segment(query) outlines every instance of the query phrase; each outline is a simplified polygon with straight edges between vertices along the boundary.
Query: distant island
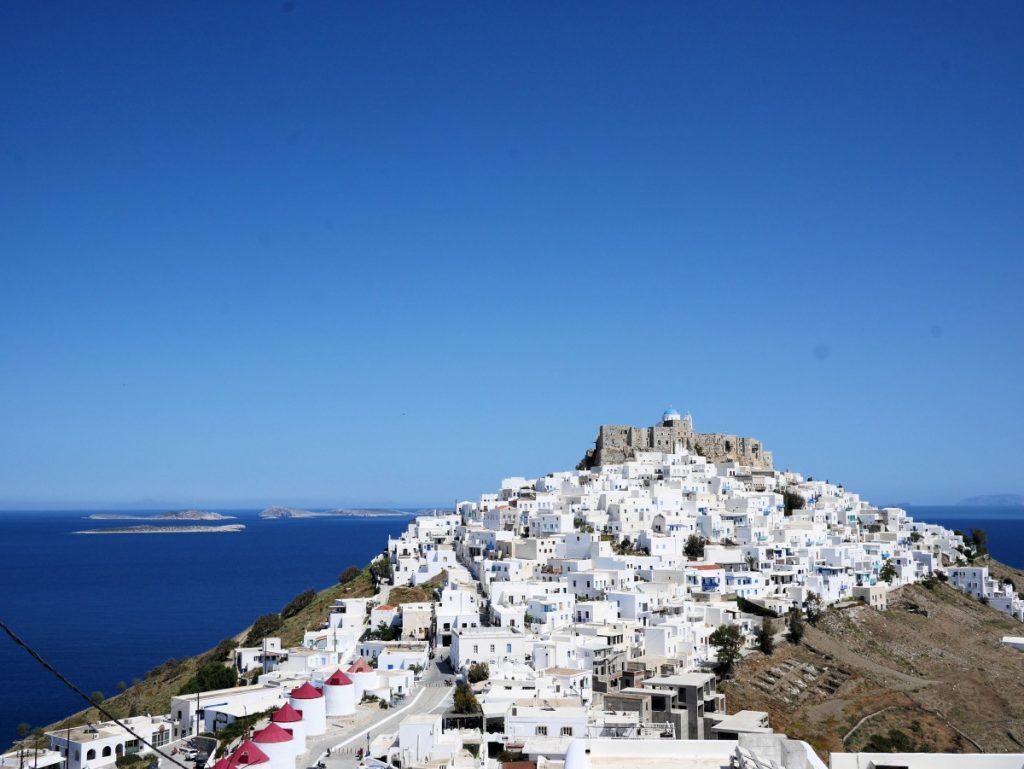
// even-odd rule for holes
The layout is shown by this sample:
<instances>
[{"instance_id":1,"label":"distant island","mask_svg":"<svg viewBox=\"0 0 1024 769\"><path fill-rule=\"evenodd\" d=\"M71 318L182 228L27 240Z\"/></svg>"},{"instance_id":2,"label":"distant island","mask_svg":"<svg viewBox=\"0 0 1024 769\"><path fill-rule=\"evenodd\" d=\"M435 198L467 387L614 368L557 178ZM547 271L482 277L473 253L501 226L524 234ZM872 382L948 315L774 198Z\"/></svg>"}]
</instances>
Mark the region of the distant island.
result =
<instances>
[{"instance_id":1,"label":"distant island","mask_svg":"<svg viewBox=\"0 0 1024 769\"><path fill-rule=\"evenodd\" d=\"M957 505L964 506L997 507L1019 507L1024 506L1024 495L1018 494L991 494L989 495L981 495L969 497L960 501Z\"/></svg>"},{"instance_id":2,"label":"distant island","mask_svg":"<svg viewBox=\"0 0 1024 769\"><path fill-rule=\"evenodd\" d=\"M390 509L351 509L341 508L324 511L312 511L287 507L270 507L260 512L260 518L269 519L313 518L332 517L413 517L416 513Z\"/></svg>"},{"instance_id":3,"label":"distant island","mask_svg":"<svg viewBox=\"0 0 1024 769\"><path fill-rule=\"evenodd\" d=\"M216 512L189 509L149 515L106 513L96 513L87 517L93 520L165 520L212 521L234 519L236 516L224 515Z\"/></svg>"},{"instance_id":4,"label":"distant island","mask_svg":"<svg viewBox=\"0 0 1024 769\"><path fill-rule=\"evenodd\" d=\"M241 533L245 528L245 524L228 524L218 526L188 525L160 526L146 525L92 529L76 531L75 534L88 534L92 535L103 534L179 534L202 533Z\"/></svg>"}]
</instances>

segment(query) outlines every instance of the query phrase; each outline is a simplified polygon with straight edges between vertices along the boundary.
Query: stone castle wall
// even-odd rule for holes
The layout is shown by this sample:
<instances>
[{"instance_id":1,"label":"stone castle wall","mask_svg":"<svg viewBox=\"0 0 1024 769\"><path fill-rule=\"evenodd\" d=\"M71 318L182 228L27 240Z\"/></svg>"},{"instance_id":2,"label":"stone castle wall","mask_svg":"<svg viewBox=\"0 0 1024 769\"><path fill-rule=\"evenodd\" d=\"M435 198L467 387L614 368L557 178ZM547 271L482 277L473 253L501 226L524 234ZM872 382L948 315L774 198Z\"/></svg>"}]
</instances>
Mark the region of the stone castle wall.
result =
<instances>
[{"instance_id":1,"label":"stone castle wall","mask_svg":"<svg viewBox=\"0 0 1024 769\"><path fill-rule=\"evenodd\" d=\"M678 442L689 451L697 451L713 462L724 462L731 461L764 469L772 468L772 456L757 439L721 433L700 433L693 431L691 421L688 417L673 423L662 424L651 427L638 427L619 425L602 425L599 430L594 449L589 450L578 467L587 468L604 464L617 464L632 459L637 451L649 451L672 452Z\"/></svg>"}]
</instances>

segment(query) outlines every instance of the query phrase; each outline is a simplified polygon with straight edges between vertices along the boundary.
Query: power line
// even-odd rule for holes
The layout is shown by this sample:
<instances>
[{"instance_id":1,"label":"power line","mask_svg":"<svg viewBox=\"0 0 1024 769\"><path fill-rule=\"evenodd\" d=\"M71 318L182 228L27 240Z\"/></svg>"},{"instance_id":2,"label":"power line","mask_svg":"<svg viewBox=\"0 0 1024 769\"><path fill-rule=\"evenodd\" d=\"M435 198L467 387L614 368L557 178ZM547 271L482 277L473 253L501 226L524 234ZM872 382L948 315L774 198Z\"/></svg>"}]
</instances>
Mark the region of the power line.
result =
<instances>
[{"instance_id":1,"label":"power line","mask_svg":"<svg viewBox=\"0 0 1024 769\"><path fill-rule=\"evenodd\" d=\"M21 638L5 623L0 620L0 627L11 639L14 643L22 648L45 669L52 674L60 681L110 720L117 724L142 743L150 748L156 753L182 769L190 769L186 765L172 758L115 716L99 703L95 702L83 691L43 658L40 654ZM68 754L70 754L70 739L67 746ZM68 765L70 765L70 755L68 755Z\"/></svg>"}]
</instances>

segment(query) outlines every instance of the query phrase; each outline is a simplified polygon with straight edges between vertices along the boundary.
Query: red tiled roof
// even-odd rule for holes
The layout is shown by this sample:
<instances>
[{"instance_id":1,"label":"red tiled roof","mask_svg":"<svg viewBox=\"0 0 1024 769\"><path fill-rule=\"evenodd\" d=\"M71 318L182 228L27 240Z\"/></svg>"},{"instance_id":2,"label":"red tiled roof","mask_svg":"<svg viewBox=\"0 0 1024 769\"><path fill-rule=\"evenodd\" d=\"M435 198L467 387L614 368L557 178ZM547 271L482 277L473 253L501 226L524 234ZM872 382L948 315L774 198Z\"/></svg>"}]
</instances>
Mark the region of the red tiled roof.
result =
<instances>
[{"instance_id":1,"label":"red tiled roof","mask_svg":"<svg viewBox=\"0 0 1024 769\"><path fill-rule=\"evenodd\" d=\"M360 657L347 670L348 673L357 673L370 672L374 669L368 664L364 658Z\"/></svg>"},{"instance_id":2,"label":"red tiled roof","mask_svg":"<svg viewBox=\"0 0 1024 769\"><path fill-rule=\"evenodd\" d=\"M271 722L267 727L254 733L251 739L257 743L279 743L291 741L293 738L290 733L275 723Z\"/></svg>"},{"instance_id":3,"label":"red tiled roof","mask_svg":"<svg viewBox=\"0 0 1024 769\"><path fill-rule=\"evenodd\" d=\"M234 751L228 759L228 769L233 769L240 765L252 765L265 763L269 762L269 757L256 745L250 740L246 740Z\"/></svg>"},{"instance_id":4,"label":"red tiled roof","mask_svg":"<svg viewBox=\"0 0 1024 769\"><path fill-rule=\"evenodd\" d=\"M351 685L352 681L345 673L338 669L324 682L325 686L328 685L336 686L341 685Z\"/></svg>"},{"instance_id":5,"label":"red tiled roof","mask_svg":"<svg viewBox=\"0 0 1024 769\"><path fill-rule=\"evenodd\" d=\"M302 720L302 711L296 709L288 703L286 703L271 715L271 721L277 723L292 723Z\"/></svg>"},{"instance_id":6,"label":"red tiled roof","mask_svg":"<svg viewBox=\"0 0 1024 769\"><path fill-rule=\"evenodd\" d=\"M295 699L315 699L323 696L322 692L307 681L302 686L292 690L289 695Z\"/></svg>"},{"instance_id":7,"label":"red tiled roof","mask_svg":"<svg viewBox=\"0 0 1024 769\"><path fill-rule=\"evenodd\" d=\"M697 570L717 570L722 568L721 566L713 564L709 564L705 565L701 564L690 567Z\"/></svg>"}]
</instances>

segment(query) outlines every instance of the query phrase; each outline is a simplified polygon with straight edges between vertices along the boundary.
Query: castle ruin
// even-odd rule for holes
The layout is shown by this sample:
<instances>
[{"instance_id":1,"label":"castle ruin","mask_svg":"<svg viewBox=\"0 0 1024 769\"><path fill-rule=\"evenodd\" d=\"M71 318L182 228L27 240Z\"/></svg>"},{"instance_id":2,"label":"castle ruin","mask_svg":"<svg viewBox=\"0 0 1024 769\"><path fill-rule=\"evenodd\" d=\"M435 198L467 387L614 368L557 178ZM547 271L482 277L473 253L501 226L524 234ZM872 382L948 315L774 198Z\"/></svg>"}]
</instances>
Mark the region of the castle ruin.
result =
<instances>
[{"instance_id":1,"label":"castle ruin","mask_svg":"<svg viewBox=\"0 0 1024 769\"><path fill-rule=\"evenodd\" d=\"M694 433L690 414L683 416L670 407L664 414L660 424L650 427L636 427L620 425L601 425L594 448L589 449L577 469L587 469L601 465L622 463L634 457L637 451L653 451L671 453L679 446L706 457L711 463L732 462L761 469L772 469L772 453L763 449L762 442L754 438L718 433Z\"/></svg>"}]
</instances>

